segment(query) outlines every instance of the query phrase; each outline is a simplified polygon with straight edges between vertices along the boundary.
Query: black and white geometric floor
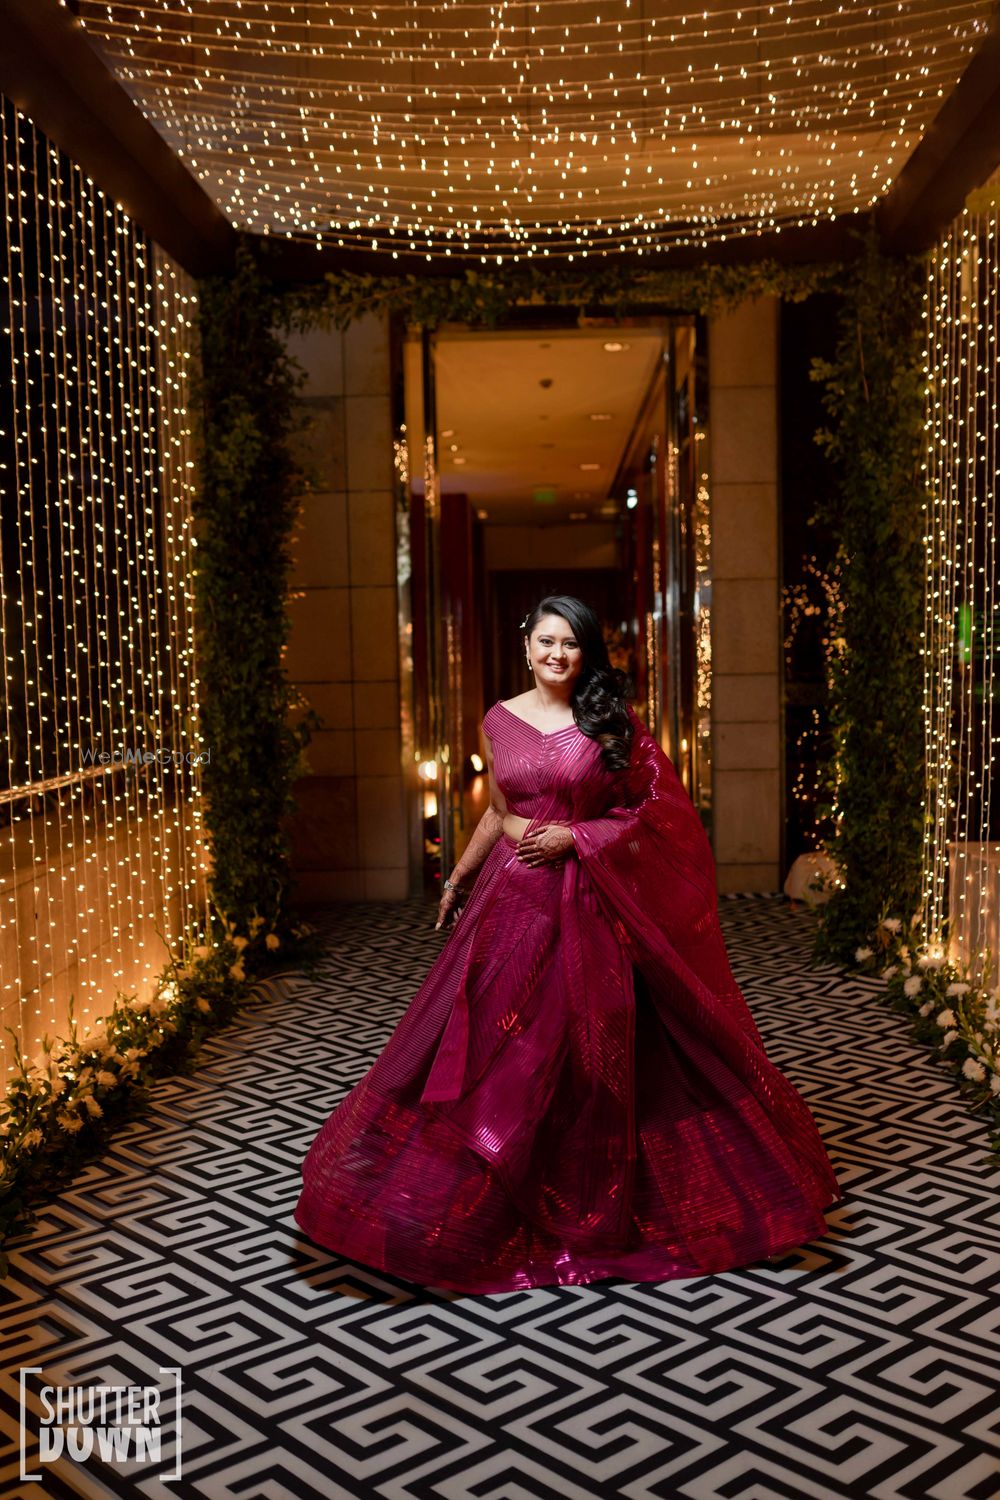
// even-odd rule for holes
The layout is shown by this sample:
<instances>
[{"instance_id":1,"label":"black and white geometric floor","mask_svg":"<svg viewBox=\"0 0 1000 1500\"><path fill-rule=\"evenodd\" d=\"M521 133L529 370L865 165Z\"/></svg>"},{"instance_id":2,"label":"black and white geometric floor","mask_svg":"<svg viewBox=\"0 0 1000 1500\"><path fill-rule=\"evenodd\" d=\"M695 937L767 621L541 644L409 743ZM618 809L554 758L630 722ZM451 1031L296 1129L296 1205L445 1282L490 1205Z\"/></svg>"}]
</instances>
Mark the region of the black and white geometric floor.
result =
<instances>
[{"instance_id":1,"label":"black and white geometric floor","mask_svg":"<svg viewBox=\"0 0 1000 1500\"><path fill-rule=\"evenodd\" d=\"M206 1497L210 1500L581 1500L618 1495L626 1500L842 1500L989 1500L1000 1495L1000 1177L985 1150L983 1131L898 1017L874 1001L879 983L808 965L813 921L778 897L723 897L719 904L731 960L773 1057L807 1097L846 1195L829 1217L831 1235L782 1262L684 1282L595 1284L484 1296L429 1290L345 1262L306 1241L292 1219L302 1157L324 1117L380 1051L442 942L425 903L341 907L322 919L330 946L322 982L279 984L206 1048L197 1074L158 1083L153 1113L120 1133L110 1153L41 1213L37 1227L12 1245L12 1273L0 1286L0 1327L4 1350L0 1494L17 1496ZM167 1485L148 1471L64 1460L39 1484L18 1481L18 1367L41 1366L51 1384L156 1384L161 1365L183 1369L184 1479Z\"/></svg>"}]
</instances>

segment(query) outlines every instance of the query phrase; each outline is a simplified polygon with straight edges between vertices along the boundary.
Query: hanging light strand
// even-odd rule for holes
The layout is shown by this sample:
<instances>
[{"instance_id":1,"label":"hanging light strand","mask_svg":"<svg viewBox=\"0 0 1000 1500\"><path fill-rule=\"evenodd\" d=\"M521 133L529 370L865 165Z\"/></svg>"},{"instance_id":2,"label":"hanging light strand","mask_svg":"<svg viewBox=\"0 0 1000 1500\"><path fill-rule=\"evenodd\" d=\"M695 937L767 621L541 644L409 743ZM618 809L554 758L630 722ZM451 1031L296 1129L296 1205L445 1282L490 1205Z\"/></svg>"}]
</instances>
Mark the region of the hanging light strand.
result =
<instances>
[{"instance_id":1,"label":"hanging light strand","mask_svg":"<svg viewBox=\"0 0 1000 1500\"><path fill-rule=\"evenodd\" d=\"M998 393L1000 389L1000 356L997 349L998 289L998 178L985 205L963 211L929 260L925 305L927 389L925 419L928 521L925 533L924 710L925 740L925 847L922 920L930 941L980 975L987 948L995 961L1000 949L1000 847L992 811L992 782L1000 738L993 711L997 661L998 576L996 554Z\"/></svg>"},{"instance_id":2,"label":"hanging light strand","mask_svg":"<svg viewBox=\"0 0 1000 1500\"><path fill-rule=\"evenodd\" d=\"M83 1039L111 1008L117 994L149 996L171 953L205 918L205 861L198 806L201 790L191 602L193 465L187 393L194 350L194 290L185 276L143 238L126 214L49 143L9 100L0 100L3 110L4 243L0 250L4 287L3 361L10 375L0 388L0 632L3 643L0 718L6 733L0 797L0 1006L26 1055L38 1054L45 1037L67 1036L70 1001ZM11 1047L0 1042L0 1066L11 1065Z\"/></svg>"}]
</instances>

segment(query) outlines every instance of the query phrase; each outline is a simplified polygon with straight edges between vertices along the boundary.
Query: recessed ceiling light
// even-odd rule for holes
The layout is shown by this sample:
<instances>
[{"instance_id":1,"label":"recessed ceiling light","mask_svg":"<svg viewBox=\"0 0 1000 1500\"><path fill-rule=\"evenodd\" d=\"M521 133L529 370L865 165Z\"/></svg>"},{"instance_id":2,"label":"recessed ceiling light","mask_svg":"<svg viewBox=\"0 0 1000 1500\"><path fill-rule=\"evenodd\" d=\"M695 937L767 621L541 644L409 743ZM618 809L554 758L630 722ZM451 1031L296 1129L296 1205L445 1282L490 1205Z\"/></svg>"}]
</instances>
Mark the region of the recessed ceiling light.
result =
<instances>
[{"instance_id":1,"label":"recessed ceiling light","mask_svg":"<svg viewBox=\"0 0 1000 1500\"><path fill-rule=\"evenodd\" d=\"M458 453L459 446L458 444L452 443L450 446L450 451L454 453Z\"/></svg>"},{"instance_id":2,"label":"recessed ceiling light","mask_svg":"<svg viewBox=\"0 0 1000 1500\"><path fill-rule=\"evenodd\" d=\"M465 465L467 461L465 457L459 456L455 456L453 460L455 465Z\"/></svg>"},{"instance_id":3,"label":"recessed ceiling light","mask_svg":"<svg viewBox=\"0 0 1000 1500\"><path fill-rule=\"evenodd\" d=\"M604 351L613 353L622 352L628 349L630 345L624 342L616 340L610 340L603 343L603 347Z\"/></svg>"},{"instance_id":4,"label":"recessed ceiling light","mask_svg":"<svg viewBox=\"0 0 1000 1500\"><path fill-rule=\"evenodd\" d=\"M605 412L596 412L590 414L590 420L596 422L601 422L610 421L612 418L612 414Z\"/></svg>"},{"instance_id":5,"label":"recessed ceiling light","mask_svg":"<svg viewBox=\"0 0 1000 1500\"><path fill-rule=\"evenodd\" d=\"M582 462L579 466L582 471L595 471L600 469L601 465L595 462Z\"/></svg>"},{"instance_id":6,"label":"recessed ceiling light","mask_svg":"<svg viewBox=\"0 0 1000 1500\"><path fill-rule=\"evenodd\" d=\"M587 512L571 512L569 515L569 519L576 521L585 520L589 517Z\"/></svg>"},{"instance_id":7,"label":"recessed ceiling light","mask_svg":"<svg viewBox=\"0 0 1000 1500\"><path fill-rule=\"evenodd\" d=\"M454 436L454 429L450 429L442 431L441 436L444 438L449 438Z\"/></svg>"},{"instance_id":8,"label":"recessed ceiling light","mask_svg":"<svg viewBox=\"0 0 1000 1500\"><path fill-rule=\"evenodd\" d=\"M478 509L476 513L478 519L483 520L488 519L489 512L485 509Z\"/></svg>"}]
</instances>

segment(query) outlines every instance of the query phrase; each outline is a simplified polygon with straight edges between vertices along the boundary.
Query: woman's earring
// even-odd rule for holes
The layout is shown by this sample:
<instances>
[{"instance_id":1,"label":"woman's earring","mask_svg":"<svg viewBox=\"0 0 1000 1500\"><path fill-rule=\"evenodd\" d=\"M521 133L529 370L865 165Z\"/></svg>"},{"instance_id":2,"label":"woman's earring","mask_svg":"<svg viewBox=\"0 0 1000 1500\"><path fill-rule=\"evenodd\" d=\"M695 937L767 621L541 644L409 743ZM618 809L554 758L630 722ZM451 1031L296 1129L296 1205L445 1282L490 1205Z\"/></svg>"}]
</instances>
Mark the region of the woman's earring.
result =
<instances>
[{"instance_id":1,"label":"woman's earring","mask_svg":"<svg viewBox=\"0 0 1000 1500\"><path fill-rule=\"evenodd\" d=\"M530 659L526 658L526 664L531 672L533 671L533 667L530 661Z\"/></svg>"}]
</instances>

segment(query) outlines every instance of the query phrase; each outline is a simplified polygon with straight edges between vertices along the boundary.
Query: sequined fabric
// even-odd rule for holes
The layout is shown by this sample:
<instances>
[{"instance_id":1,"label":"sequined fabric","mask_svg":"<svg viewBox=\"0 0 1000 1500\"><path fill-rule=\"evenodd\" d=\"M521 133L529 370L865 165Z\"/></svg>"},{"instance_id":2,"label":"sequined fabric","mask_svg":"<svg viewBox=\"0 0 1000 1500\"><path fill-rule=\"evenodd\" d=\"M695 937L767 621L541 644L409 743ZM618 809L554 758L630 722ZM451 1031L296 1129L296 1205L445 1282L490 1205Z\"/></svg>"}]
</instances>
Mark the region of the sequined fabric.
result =
<instances>
[{"instance_id":1,"label":"sequined fabric","mask_svg":"<svg viewBox=\"0 0 1000 1500\"><path fill-rule=\"evenodd\" d=\"M515 842L503 835L488 855L461 917L381 1055L321 1127L302 1165L303 1187L294 1218L315 1243L417 1283L478 1293L616 1278L651 1280L690 1277L744 1265L826 1233L823 1209L842 1195L811 1113L796 1089L769 1059L728 961L718 919L714 857L703 825L671 762L637 717L630 766L617 774L604 769L598 745L574 725L545 735L498 702L482 721L493 746L495 775L511 811L538 824L554 819L571 825L575 848L560 864L531 868L517 861Z\"/></svg>"}]
</instances>

